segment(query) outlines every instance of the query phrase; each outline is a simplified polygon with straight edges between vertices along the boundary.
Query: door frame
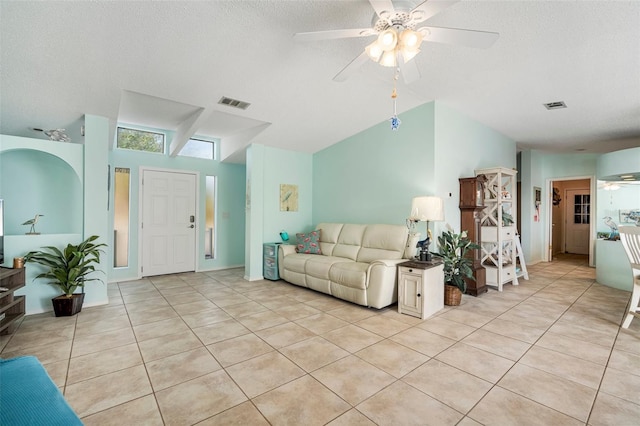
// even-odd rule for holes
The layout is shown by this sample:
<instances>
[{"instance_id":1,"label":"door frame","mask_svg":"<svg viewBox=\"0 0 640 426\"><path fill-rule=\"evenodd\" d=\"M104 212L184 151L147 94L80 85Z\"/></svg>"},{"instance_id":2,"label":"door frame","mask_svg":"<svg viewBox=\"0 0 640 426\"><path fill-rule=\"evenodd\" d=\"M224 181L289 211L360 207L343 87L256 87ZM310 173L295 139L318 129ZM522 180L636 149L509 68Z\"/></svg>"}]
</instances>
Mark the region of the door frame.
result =
<instances>
[{"instance_id":1,"label":"door frame","mask_svg":"<svg viewBox=\"0 0 640 426\"><path fill-rule=\"evenodd\" d=\"M595 176L580 176L553 178L546 178L547 200L545 212L547 229L545 233L545 240L544 261L548 262L552 262L552 233L553 231L552 220L553 182L560 181L589 180L590 202L592 218L589 225L589 266L595 267L595 258L594 254L595 250L596 221L597 215L597 193L596 191L597 181Z\"/></svg>"},{"instance_id":2,"label":"door frame","mask_svg":"<svg viewBox=\"0 0 640 426\"><path fill-rule=\"evenodd\" d=\"M138 264L136 273L139 280L143 278L142 270L143 264L143 231L142 227L143 215L143 192L144 188L143 183L144 172L148 171L189 174L195 176L195 200L196 222L196 237L194 242L195 246L194 257L194 272L200 271L198 259L199 259L199 245L200 238L199 231L201 228L199 224L201 220L200 215L200 174L198 171L177 169L162 168L145 166L140 166L138 174L138 219L137 223L138 237Z\"/></svg>"}]
</instances>

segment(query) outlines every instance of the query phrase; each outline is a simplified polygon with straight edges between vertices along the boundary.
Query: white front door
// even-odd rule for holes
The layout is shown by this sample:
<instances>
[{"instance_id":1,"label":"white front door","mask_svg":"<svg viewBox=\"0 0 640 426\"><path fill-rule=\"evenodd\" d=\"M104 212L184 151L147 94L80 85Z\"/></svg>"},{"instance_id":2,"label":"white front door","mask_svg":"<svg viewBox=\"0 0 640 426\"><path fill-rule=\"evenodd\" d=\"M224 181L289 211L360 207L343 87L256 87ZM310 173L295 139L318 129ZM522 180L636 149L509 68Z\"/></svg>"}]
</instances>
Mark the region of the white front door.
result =
<instances>
[{"instance_id":1,"label":"white front door","mask_svg":"<svg viewBox=\"0 0 640 426\"><path fill-rule=\"evenodd\" d=\"M576 254L589 254L589 236L591 216L591 200L589 189L568 189L565 193L565 197L567 201L565 213L565 252Z\"/></svg>"},{"instance_id":2,"label":"white front door","mask_svg":"<svg viewBox=\"0 0 640 426\"><path fill-rule=\"evenodd\" d=\"M195 271L196 214L196 175L191 173L143 170L142 191L143 195L141 232L142 238L142 276L147 276Z\"/></svg>"}]
</instances>

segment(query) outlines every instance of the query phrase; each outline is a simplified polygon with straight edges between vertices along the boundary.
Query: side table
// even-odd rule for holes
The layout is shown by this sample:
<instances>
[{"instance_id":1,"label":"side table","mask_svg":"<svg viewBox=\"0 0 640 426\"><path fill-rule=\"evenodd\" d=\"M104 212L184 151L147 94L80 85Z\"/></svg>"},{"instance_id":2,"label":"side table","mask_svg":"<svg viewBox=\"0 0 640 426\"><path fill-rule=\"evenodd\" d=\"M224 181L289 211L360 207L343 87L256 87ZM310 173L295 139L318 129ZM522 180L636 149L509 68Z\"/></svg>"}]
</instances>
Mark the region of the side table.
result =
<instances>
[{"instance_id":1,"label":"side table","mask_svg":"<svg viewBox=\"0 0 640 426\"><path fill-rule=\"evenodd\" d=\"M436 312L444 308L444 263L440 258L435 258L431 261L426 262L413 260L398 264L398 312L424 319L432 315Z\"/></svg>"},{"instance_id":2,"label":"side table","mask_svg":"<svg viewBox=\"0 0 640 426\"><path fill-rule=\"evenodd\" d=\"M263 243L263 278L270 280L274 280L276 281L280 279L278 269L278 248L281 243Z\"/></svg>"}]
</instances>

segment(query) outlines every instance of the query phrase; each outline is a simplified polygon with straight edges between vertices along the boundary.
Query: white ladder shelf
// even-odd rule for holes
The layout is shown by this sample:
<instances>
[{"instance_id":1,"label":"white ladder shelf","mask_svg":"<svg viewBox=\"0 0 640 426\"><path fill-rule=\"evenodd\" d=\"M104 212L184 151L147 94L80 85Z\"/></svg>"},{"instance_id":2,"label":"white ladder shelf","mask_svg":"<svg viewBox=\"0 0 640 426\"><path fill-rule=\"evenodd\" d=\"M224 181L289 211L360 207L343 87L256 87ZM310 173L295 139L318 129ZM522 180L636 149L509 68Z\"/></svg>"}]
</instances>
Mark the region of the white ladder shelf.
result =
<instances>
[{"instance_id":1,"label":"white ladder shelf","mask_svg":"<svg viewBox=\"0 0 640 426\"><path fill-rule=\"evenodd\" d=\"M522 277L526 280L529 280L528 270L527 269L525 260L522 252L522 248L519 234L516 233L515 239L516 251L516 257L519 262L521 271L519 273L516 269L516 286L517 284L517 279ZM517 269L517 264L516 267Z\"/></svg>"}]
</instances>

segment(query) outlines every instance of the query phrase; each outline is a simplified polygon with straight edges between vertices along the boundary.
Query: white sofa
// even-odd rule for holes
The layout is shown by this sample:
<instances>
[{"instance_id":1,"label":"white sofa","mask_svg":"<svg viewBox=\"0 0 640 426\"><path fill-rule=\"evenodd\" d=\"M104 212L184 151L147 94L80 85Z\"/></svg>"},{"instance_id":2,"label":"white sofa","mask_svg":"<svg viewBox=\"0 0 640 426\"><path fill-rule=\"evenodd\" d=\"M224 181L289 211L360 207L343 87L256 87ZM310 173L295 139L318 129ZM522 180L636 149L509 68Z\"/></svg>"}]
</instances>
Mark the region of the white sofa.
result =
<instances>
[{"instance_id":1,"label":"white sofa","mask_svg":"<svg viewBox=\"0 0 640 426\"><path fill-rule=\"evenodd\" d=\"M402 262L407 243L408 231L406 226L378 224L371 225L331 223L319 223L315 229L320 231L319 244L322 254L314 254L296 253L296 245L279 245L279 273L281 278L291 283L325 293L361 305L380 309L397 302L397 264Z\"/></svg>"}]
</instances>

